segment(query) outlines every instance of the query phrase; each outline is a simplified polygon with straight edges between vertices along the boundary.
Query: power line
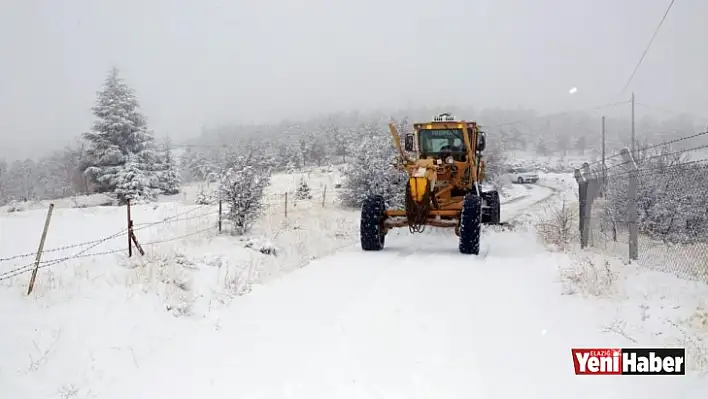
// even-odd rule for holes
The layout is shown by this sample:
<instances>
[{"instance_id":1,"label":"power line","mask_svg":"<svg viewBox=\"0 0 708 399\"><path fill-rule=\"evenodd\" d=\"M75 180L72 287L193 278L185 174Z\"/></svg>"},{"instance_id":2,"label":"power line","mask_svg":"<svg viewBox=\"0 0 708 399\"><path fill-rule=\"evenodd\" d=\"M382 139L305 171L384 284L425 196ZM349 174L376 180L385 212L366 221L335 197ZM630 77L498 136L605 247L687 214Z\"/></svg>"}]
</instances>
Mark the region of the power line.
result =
<instances>
[{"instance_id":1,"label":"power line","mask_svg":"<svg viewBox=\"0 0 708 399\"><path fill-rule=\"evenodd\" d=\"M708 121L708 117L697 115L692 114L687 112L681 112L665 107L647 104L645 103L635 102L635 105L640 106L647 108L675 115L684 115L703 120Z\"/></svg>"},{"instance_id":2,"label":"power line","mask_svg":"<svg viewBox=\"0 0 708 399\"><path fill-rule=\"evenodd\" d=\"M688 140L706 135L708 135L708 130L700 132L663 142L654 145L650 145L642 148L636 149L636 152L641 152L657 148L666 146L687 140ZM607 161L621 156L621 152L608 157L604 160ZM600 160L587 164L591 166L598 164L602 162L602 160ZM695 150L700 148L696 147L689 150Z\"/></svg>"},{"instance_id":3,"label":"power line","mask_svg":"<svg viewBox=\"0 0 708 399\"><path fill-rule=\"evenodd\" d=\"M638 176L647 174L647 172L657 172L674 171L680 168L690 165L694 165L696 171L701 170L705 170L708 166L708 158L703 158L695 160L683 162L670 165L659 165L651 167L636 170L636 171L628 170L630 171L625 171L608 175L607 178L611 178L623 176L627 176L635 172Z\"/></svg>"},{"instance_id":4,"label":"power line","mask_svg":"<svg viewBox=\"0 0 708 399\"><path fill-rule=\"evenodd\" d=\"M633 71L621 92L620 95L624 94L624 93L631 83L639 67L642 63L644 59L655 39L669 12L674 4L675 0L671 0L661 20L655 30L651 38L642 55L636 65Z\"/></svg>"},{"instance_id":5,"label":"power line","mask_svg":"<svg viewBox=\"0 0 708 399\"><path fill-rule=\"evenodd\" d=\"M700 145L692 148L687 149L683 149L670 152L662 153L650 156L648 156L641 161L645 161L658 158L659 158L677 155L686 153L700 150L708 148L708 144L704 145ZM608 170L638 161L633 159L632 160L613 165L605 169ZM708 134L708 132L704 132L700 134ZM648 147L647 149L651 148L655 148L656 146L652 147Z\"/></svg>"},{"instance_id":6,"label":"power line","mask_svg":"<svg viewBox=\"0 0 708 399\"><path fill-rule=\"evenodd\" d=\"M610 103L602 105L585 108L576 110L571 110L565 111L534 117L528 118L491 125L480 125L484 128L494 128L503 126L512 125L529 122L529 121L547 119L566 115L574 113L591 111L614 107L620 105L629 103L629 101L620 101L618 102Z\"/></svg>"}]
</instances>

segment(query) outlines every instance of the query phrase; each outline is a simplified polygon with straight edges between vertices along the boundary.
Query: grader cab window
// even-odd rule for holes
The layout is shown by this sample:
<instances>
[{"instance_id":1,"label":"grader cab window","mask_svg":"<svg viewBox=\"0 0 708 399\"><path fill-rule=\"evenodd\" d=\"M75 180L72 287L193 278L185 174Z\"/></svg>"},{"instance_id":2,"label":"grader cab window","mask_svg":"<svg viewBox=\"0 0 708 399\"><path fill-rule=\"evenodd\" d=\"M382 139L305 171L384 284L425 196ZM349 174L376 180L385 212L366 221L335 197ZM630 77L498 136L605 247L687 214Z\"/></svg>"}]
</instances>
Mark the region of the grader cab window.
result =
<instances>
[{"instance_id":1,"label":"grader cab window","mask_svg":"<svg viewBox=\"0 0 708 399\"><path fill-rule=\"evenodd\" d=\"M423 129L418 132L420 147L420 152L422 156L435 156L443 153L464 154L466 150L464 142L463 133L463 129Z\"/></svg>"}]
</instances>

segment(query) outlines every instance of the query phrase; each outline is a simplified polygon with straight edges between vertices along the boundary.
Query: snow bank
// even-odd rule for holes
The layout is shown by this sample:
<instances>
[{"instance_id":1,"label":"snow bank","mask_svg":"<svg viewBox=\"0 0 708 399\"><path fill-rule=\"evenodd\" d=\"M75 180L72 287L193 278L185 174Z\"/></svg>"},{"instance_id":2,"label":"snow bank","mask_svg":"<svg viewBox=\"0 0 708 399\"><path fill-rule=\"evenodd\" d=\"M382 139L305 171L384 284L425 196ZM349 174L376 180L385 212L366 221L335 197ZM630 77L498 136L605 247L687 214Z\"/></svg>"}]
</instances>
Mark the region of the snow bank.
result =
<instances>
[{"instance_id":1,"label":"snow bank","mask_svg":"<svg viewBox=\"0 0 708 399\"><path fill-rule=\"evenodd\" d=\"M88 246L65 247L122 233L88 250L110 254L77 258L41 269L33 295L26 297L28 274L0 281L0 306L3 341L10 344L0 346L0 397L138 398L283 396L299 394L303 397L396 395L410 397L427 393L445 397L502 397L506 394L550 398L589 397L599 388L608 395L662 393L688 398L689 378L664 382L593 380L593 391L572 375L569 348L576 346L664 346L675 342L688 348L692 370L700 370L706 326L705 286L610 262L596 254L569 251L548 253L532 229L543 218L543 210L573 194L567 175L543 175L538 185L516 186L504 195L503 220L516 219L510 232L485 227L482 257L459 257L455 233L433 229L421 235L410 235L402 228L387 239L387 249L380 254L362 253L358 248L358 211L338 209L332 184L337 176L312 171L308 181L314 198L295 202L289 194L286 217L285 192L294 192L302 175L276 175L266 199L268 209L251 234L241 238L217 233L217 206L195 206L187 197L132 208L138 236L147 254L127 259L124 207L57 208L47 241L45 259L61 259L85 250ZM31 263L47 210L0 213L0 273ZM317 188L328 187L324 201ZM29 256L2 261L16 254Z\"/></svg>"},{"instance_id":2,"label":"snow bank","mask_svg":"<svg viewBox=\"0 0 708 399\"><path fill-rule=\"evenodd\" d=\"M79 195L67 198L53 200L33 201L13 201L6 205L0 207L0 214L5 213L21 212L31 210L47 209L50 203L54 204L56 208L82 208L100 206L109 206L113 204L113 200L105 194L92 194L90 195Z\"/></svg>"},{"instance_id":3,"label":"snow bank","mask_svg":"<svg viewBox=\"0 0 708 399\"><path fill-rule=\"evenodd\" d=\"M604 323L614 320L598 300L560 296L561 284L556 282L558 267L572 261L568 254L550 253L538 244L531 232L486 232L483 241L489 252L483 257L466 257L457 253L455 234L430 231L417 235L392 234L385 250L377 253L343 250L279 280L244 298L222 318L218 329L199 332L174 343L175 351L166 351L127 373L124 379L113 384L104 398L237 398L270 397L326 398L425 397L464 398L576 398L663 397L702 398L707 384L694 376L658 378L575 377L569 348L590 346L611 347L636 345ZM637 339L640 346L657 342Z\"/></svg>"},{"instance_id":4,"label":"snow bank","mask_svg":"<svg viewBox=\"0 0 708 399\"><path fill-rule=\"evenodd\" d=\"M284 215L283 196L278 192L295 189L299 176L277 176L267 200L269 207L250 235L242 237L228 236L228 221L223 222L224 234L218 235L218 205L200 206L188 201L188 196L172 196L172 200L132 207L135 233L147 254L127 258L126 247L126 209L122 207L90 207L79 209L58 205L71 202L57 201L45 247L45 252L33 294L26 297L29 273L0 280L0 325L13 327L2 331L0 338L14 345L0 345L0 397L92 397L110 381L118 380L127 369L140 367L146 359L164 350L172 350L171 343L175 337L205 328L217 328L220 313L236 298L285 273L303 266L315 258L357 243L359 212L335 208L335 192L328 193L324 206L321 197L289 204L288 215ZM32 264L47 210L38 204L34 209L0 214L0 276L15 269ZM314 189L329 183L329 174L312 171L308 183ZM54 264L50 262L77 255L81 256Z\"/></svg>"},{"instance_id":5,"label":"snow bank","mask_svg":"<svg viewBox=\"0 0 708 399\"><path fill-rule=\"evenodd\" d=\"M589 299L601 310L597 314L601 316L598 327L601 331L619 336L625 346L658 347L676 346L687 348L687 364L693 372L708 373L708 284L682 279L671 275L646 269L640 265L626 265L618 259L594 252L576 250L565 254L568 258L567 266L559 269L564 294L576 297L576 301L585 302Z\"/></svg>"},{"instance_id":6,"label":"snow bank","mask_svg":"<svg viewBox=\"0 0 708 399\"><path fill-rule=\"evenodd\" d=\"M536 228L541 240L562 259L559 263L558 278L562 285L561 293L576 298L575 301L585 303L589 301L598 308L598 329L606 333L615 335L622 340L621 345L651 347L678 346L687 348L688 363L692 370L699 373L708 372L708 326L707 313L708 284L682 279L671 274L649 270L640 262L636 264L626 264L622 258L596 248L579 249L577 184L571 174L557 175L543 174L539 183L556 189L558 194L539 205L540 209L530 210L525 221Z\"/></svg>"}]
</instances>

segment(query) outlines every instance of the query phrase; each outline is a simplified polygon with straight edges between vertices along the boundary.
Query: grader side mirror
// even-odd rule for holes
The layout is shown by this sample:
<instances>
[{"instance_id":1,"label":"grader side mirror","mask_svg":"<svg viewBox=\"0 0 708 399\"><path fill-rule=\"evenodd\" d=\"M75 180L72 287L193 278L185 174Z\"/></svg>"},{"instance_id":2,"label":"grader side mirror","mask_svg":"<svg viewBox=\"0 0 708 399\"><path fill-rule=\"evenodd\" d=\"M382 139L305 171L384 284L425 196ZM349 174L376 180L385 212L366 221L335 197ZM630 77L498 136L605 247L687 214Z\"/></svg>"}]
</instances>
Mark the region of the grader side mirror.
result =
<instances>
[{"instance_id":1,"label":"grader side mirror","mask_svg":"<svg viewBox=\"0 0 708 399\"><path fill-rule=\"evenodd\" d=\"M414 151L414 137L413 135L409 133L404 136L404 148L405 150L410 152Z\"/></svg>"}]
</instances>

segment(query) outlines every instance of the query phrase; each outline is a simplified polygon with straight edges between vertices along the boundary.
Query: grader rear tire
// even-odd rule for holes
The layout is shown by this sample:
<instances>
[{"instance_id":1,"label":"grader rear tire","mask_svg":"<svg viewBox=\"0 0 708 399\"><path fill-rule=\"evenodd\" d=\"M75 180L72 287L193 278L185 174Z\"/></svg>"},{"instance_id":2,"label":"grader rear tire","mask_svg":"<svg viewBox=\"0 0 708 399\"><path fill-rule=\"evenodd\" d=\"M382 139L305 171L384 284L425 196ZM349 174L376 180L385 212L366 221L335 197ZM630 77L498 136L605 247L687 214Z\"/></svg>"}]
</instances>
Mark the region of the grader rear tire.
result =
<instances>
[{"instance_id":1,"label":"grader rear tire","mask_svg":"<svg viewBox=\"0 0 708 399\"><path fill-rule=\"evenodd\" d=\"M360 234L361 246L364 251L377 251L383 249L385 240L385 235L382 230L382 223L384 218L385 204L383 197L379 195L368 197L363 201L361 211Z\"/></svg>"},{"instance_id":2,"label":"grader rear tire","mask_svg":"<svg viewBox=\"0 0 708 399\"><path fill-rule=\"evenodd\" d=\"M480 242L482 215L482 202L480 197L472 193L464 198L462 210L460 218L459 239L459 251L464 254L469 254L478 255L480 248Z\"/></svg>"},{"instance_id":3,"label":"grader rear tire","mask_svg":"<svg viewBox=\"0 0 708 399\"><path fill-rule=\"evenodd\" d=\"M483 210L482 223L485 224L497 225L501 223L500 202L500 197L498 191L494 190L483 193L482 195L486 202L489 207L485 212Z\"/></svg>"}]
</instances>

